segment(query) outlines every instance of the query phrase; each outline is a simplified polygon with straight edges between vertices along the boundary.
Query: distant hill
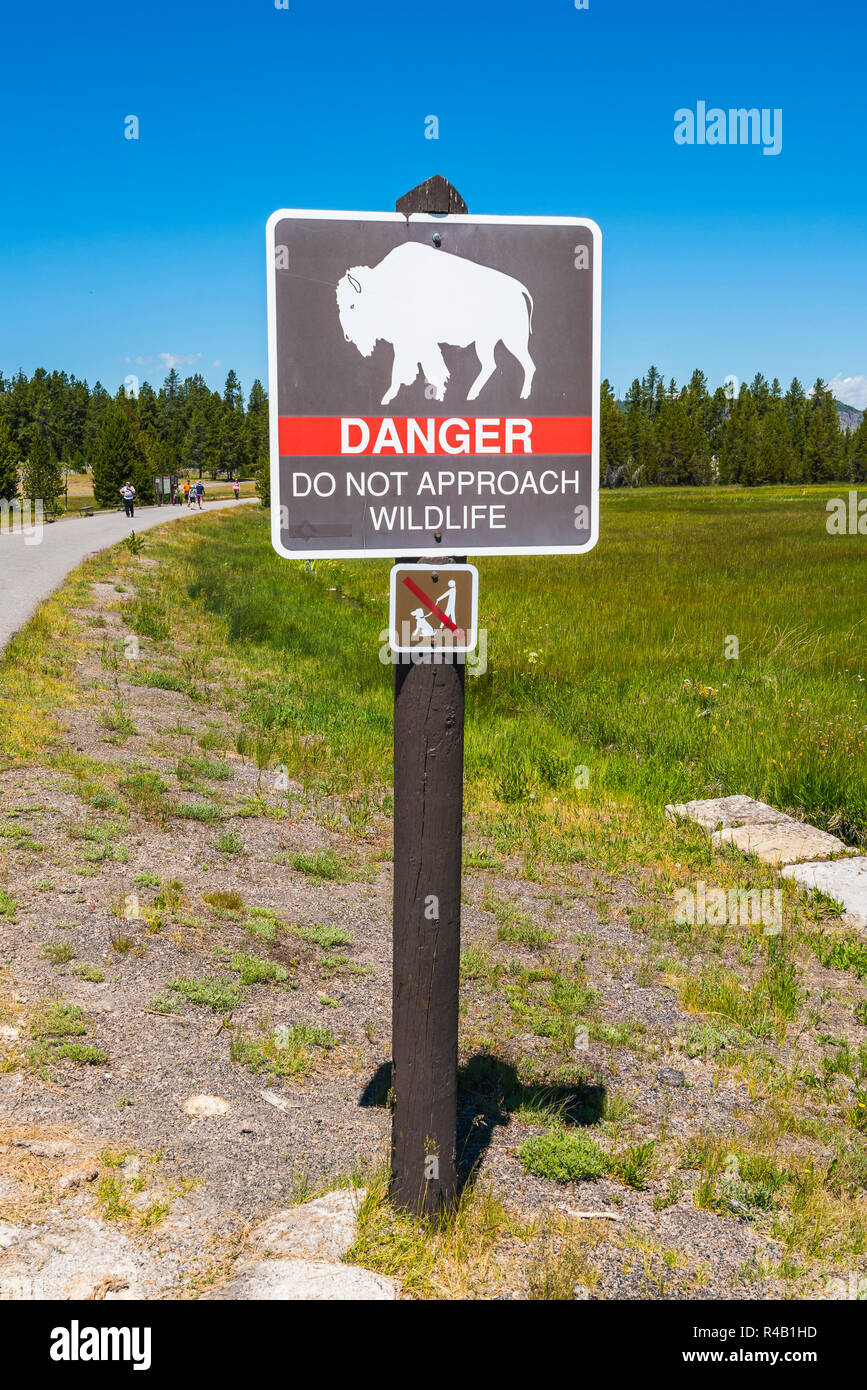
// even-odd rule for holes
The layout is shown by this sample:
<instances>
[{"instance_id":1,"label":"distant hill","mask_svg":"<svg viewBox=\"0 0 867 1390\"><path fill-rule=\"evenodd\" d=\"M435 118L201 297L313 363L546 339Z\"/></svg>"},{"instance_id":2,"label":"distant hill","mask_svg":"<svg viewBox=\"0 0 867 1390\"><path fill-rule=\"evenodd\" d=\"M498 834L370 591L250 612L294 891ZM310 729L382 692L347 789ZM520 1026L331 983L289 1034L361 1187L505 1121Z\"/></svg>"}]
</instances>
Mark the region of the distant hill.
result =
<instances>
[{"instance_id":1,"label":"distant hill","mask_svg":"<svg viewBox=\"0 0 867 1390\"><path fill-rule=\"evenodd\" d=\"M852 432L857 429L861 422L864 412L859 410L852 406L835 399L834 403L837 409L840 421L840 425L841 429L848 433Z\"/></svg>"}]
</instances>

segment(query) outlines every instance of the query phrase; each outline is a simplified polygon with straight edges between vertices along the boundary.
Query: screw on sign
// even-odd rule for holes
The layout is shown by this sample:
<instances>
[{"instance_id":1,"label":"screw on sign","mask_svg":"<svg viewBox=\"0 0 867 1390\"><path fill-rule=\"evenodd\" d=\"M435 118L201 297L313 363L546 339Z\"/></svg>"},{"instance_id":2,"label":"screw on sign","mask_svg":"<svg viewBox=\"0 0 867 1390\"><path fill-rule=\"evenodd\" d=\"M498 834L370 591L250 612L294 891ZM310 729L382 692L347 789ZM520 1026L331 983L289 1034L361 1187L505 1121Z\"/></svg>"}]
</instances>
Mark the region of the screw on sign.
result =
<instances>
[{"instance_id":1,"label":"screw on sign","mask_svg":"<svg viewBox=\"0 0 867 1390\"><path fill-rule=\"evenodd\" d=\"M456 1140L465 654L477 641L477 571L462 561L465 553L497 555L581 554L598 538L599 362L601 235L595 223L575 217L511 217L471 215L457 190L437 175L399 199L394 213L284 210L272 214L267 226L272 539L276 551L289 559L399 557L391 573L389 622L394 668L394 847L391 1198L406 1210L429 1213L454 1203L458 1189Z\"/></svg>"}]
</instances>

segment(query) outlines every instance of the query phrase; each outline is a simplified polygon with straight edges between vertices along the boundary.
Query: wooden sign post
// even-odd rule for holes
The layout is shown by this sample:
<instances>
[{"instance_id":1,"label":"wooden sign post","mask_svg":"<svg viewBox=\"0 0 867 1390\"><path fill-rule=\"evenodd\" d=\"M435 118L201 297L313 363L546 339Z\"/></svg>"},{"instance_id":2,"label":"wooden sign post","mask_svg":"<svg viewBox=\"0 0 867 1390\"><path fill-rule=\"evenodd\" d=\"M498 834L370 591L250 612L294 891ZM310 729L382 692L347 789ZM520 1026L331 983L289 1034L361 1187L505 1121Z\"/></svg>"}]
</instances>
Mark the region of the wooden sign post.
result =
<instances>
[{"instance_id":1,"label":"wooden sign post","mask_svg":"<svg viewBox=\"0 0 867 1390\"><path fill-rule=\"evenodd\" d=\"M439 654L436 662L413 662L407 655L400 658L394 672L394 834L392 1084L394 1097L391 1148L391 1198L397 1205L421 1215L453 1205L457 1194L456 1141L465 676L464 663ZM398 200L396 210L403 213L467 213L467 206L454 188L437 175ZM424 560L446 568L465 559L437 555Z\"/></svg>"},{"instance_id":2,"label":"wooden sign post","mask_svg":"<svg viewBox=\"0 0 867 1390\"><path fill-rule=\"evenodd\" d=\"M468 588L458 551L496 555L581 554L594 547L598 532L599 370L601 239L597 225L583 218L470 214L459 192L438 175L398 199L395 212L279 208L267 221L272 544L279 555L296 560L401 557L397 564L431 567L401 576L401 604L393 577L389 625L399 617L410 635L394 646L393 1128L391 1150L391 1197L402 1209L427 1215L454 1204L457 1194L456 1136L465 665L477 609L475 579Z\"/></svg>"}]
</instances>

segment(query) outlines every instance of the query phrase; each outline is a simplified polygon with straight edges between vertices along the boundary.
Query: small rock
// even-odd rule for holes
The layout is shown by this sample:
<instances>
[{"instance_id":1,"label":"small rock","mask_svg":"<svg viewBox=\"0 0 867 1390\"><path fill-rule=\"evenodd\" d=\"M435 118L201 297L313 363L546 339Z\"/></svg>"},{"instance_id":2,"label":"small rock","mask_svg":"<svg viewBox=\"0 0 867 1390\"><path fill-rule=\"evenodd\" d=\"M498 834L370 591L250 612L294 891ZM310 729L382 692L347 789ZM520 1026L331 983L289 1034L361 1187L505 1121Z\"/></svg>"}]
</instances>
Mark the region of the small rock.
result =
<instances>
[{"instance_id":1,"label":"small rock","mask_svg":"<svg viewBox=\"0 0 867 1390\"><path fill-rule=\"evenodd\" d=\"M239 1128L239 1132L242 1134L254 1134L255 1131L252 1125L246 1124L242 1124Z\"/></svg>"},{"instance_id":2,"label":"small rock","mask_svg":"<svg viewBox=\"0 0 867 1390\"><path fill-rule=\"evenodd\" d=\"M95 1181L99 1175L98 1169L93 1168L91 1169L83 1169L70 1172L62 1177L59 1185L61 1190L67 1190L78 1187L83 1183Z\"/></svg>"},{"instance_id":3,"label":"small rock","mask_svg":"<svg viewBox=\"0 0 867 1390\"><path fill-rule=\"evenodd\" d=\"M252 1231L247 1244L256 1254L322 1260L338 1260L349 1250L357 1236L357 1212L366 1194L365 1190L349 1188L334 1191L316 1200L277 1212Z\"/></svg>"},{"instance_id":4,"label":"small rock","mask_svg":"<svg viewBox=\"0 0 867 1390\"><path fill-rule=\"evenodd\" d=\"M68 1141L54 1141L31 1139L14 1139L10 1142L13 1146L27 1149L33 1156L51 1158L73 1155L76 1151L76 1145Z\"/></svg>"},{"instance_id":5,"label":"small rock","mask_svg":"<svg viewBox=\"0 0 867 1390\"><path fill-rule=\"evenodd\" d=\"M290 1100L268 1090L264 1090L257 1093L261 1098L271 1105L280 1110L286 1112L300 1107L301 1102L297 1100Z\"/></svg>"},{"instance_id":6,"label":"small rock","mask_svg":"<svg viewBox=\"0 0 867 1390\"><path fill-rule=\"evenodd\" d=\"M11 1043L17 1040L21 1034L21 1029L8 1025L2 1025L0 1028L0 1041Z\"/></svg>"},{"instance_id":7,"label":"small rock","mask_svg":"<svg viewBox=\"0 0 867 1390\"><path fill-rule=\"evenodd\" d=\"M128 1280L119 1275L109 1274L97 1280L90 1274L83 1272L73 1276L67 1282L64 1288L64 1299L74 1301L110 1301L115 1297L122 1296L122 1291L128 1290L130 1286Z\"/></svg>"},{"instance_id":8,"label":"small rock","mask_svg":"<svg viewBox=\"0 0 867 1390\"><path fill-rule=\"evenodd\" d=\"M684 1087L686 1084L686 1078L682 1071L672 1068L661 1068L657 1074L657 1081L659 1085L675 1088Z\"/></svg>"},{"instance_id":9,"label":"small rock","mask_svg":"<svg viewBox=\"0 0 867 1390\"><path fill-rule=\"evenodd\" d=\"M187 1100L184 1105L184 1110L187 1115L195 1117L213 1117L226 1114L229 1109L228 1102L219 1097L201 1094L194 1096Z\"/></svg>"},{"instance_id":10,"label":"small rock","mask_svg":"<svg viewBox=\"0 0 867 1390\"><path fill-rule=\"evenodd\" d=\"M21 1228L13 1225L4 1221L0 1221L0 1249L8 1249L21 1234Z\"/></svg>"},{"instance_id":11,"label":"small rock","mask_svg":"<svg viewBox=\"0 0 867 1390\"><path fill-rule=\"evenodd\" d=\"M141 1172L141 1161L137 1156L133 1155L124 1162L121 1170L125 1179L129 1180L137 1178Z\"/></svg>"},{"instance_id":12,"label":"small rock","mask_svg":"<svg viewBox=\"0 0 867 1390\"><path fill-rule=\"evenodd\" d=\"M300 1259L271 1259L252 1264L222 1288L203 1295L204 1300L279 1301L386 1301L397 1299L398 1285L394 1280L359 1267L323 1261Z\"/></svg>"}]
</instances>

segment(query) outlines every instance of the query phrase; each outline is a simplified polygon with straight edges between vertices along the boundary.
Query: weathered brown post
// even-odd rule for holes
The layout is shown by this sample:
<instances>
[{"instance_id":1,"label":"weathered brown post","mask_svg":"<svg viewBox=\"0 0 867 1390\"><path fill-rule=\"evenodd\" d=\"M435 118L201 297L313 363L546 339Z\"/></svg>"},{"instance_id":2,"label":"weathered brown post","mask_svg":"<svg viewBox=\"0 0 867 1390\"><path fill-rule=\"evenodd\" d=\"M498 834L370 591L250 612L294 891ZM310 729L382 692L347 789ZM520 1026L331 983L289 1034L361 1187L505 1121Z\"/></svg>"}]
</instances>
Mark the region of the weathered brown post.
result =
<instances>
[{"instance_id":1,"label":"weathered brown post","mask_svg":"<svg viewBox=\"0 0 867 1390\"><path fill-rule=\"evenodd\" d=\"M418 1214L431 1214L454 1203L456 1195L456 1130L464 720L464 661L438 652L436 661L411 663L409 656L399 657L394 676L394 828L392 1081L394 1097L391 1148L391 1196L396 1205ZM468 208L459 193L441 176L433 176L396 201L396 211L403 213L467 214ZM458 557L434 555L424 561L446 567Z\"/></svg>"}]
</instances>

